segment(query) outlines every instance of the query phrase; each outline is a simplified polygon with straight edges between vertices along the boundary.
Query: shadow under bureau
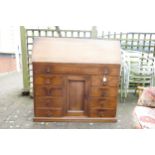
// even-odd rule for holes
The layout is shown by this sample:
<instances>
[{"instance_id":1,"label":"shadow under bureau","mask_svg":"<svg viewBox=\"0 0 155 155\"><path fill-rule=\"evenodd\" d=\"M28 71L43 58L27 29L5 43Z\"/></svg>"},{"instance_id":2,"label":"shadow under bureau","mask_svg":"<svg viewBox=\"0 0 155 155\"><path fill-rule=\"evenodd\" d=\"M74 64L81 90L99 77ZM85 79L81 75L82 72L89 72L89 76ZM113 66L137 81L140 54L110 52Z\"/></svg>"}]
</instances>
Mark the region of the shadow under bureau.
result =
<instances>
[{"instance_id":1,"label":"shadow under bureau","mask_svg":"<svg viewBox=\"0 0 155 155\"><path fill-rule=\"evenodd\" d=\"M64 39L56 38L58 39L46 38L37 38L34 44L32 61L33 59L33 70L34 104L34 121L69 121L92 122L112 122L116 121L116 117L117 101L119 80L120 72L119 43L116 41L109 41L85 39ZM108 55L114 52L116 56L111 56L112 61ZM85 55L86 57L85 61L84 59Z\"/></svg>"}]
</instances>

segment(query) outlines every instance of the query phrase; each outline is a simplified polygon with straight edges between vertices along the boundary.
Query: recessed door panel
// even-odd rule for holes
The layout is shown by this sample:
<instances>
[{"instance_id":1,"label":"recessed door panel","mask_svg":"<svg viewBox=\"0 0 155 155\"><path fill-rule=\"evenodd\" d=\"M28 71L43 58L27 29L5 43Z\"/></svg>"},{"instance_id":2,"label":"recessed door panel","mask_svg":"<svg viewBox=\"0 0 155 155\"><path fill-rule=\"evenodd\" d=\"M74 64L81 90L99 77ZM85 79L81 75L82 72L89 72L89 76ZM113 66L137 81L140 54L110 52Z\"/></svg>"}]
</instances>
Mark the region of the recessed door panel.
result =
<instances>
[{"instance_id":1,"label":"recessed door panel","mask_svg":"<svg viewBox=\"0 0 155 155\"><path fill-rule=\"evenodd\" d=\"M68 110L82 110L82 111L84 110L85 96L85 81L69 81L69 105L68 109L69 108Z\"/></svg>"},{"instance_id":2,"label":"recessed door panel","mask_svg":"<svg viewBox=\"0 0 155 155\"><path fill-rule=\"evenodd\" d=\"M86 115L87 111L87 107L88 91L88 81L90 81L86 78L82 76L70 76L68 77L67 86L67 108L66 106L67 115L75 116Z\"/></svg>"}]
</instances>

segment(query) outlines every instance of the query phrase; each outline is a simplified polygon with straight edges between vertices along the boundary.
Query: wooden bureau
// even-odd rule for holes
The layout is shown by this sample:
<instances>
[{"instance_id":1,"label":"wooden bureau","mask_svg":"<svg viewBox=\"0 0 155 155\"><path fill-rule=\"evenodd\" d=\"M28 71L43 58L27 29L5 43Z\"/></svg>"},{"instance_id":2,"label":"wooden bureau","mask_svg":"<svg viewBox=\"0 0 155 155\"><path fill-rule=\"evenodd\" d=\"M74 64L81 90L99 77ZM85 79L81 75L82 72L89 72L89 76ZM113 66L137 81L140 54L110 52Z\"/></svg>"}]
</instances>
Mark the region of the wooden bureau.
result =
<instances>
[{"instance_id":1,"label":"wooden bureau","mask_svg":"<svg viewBox=\"0 0 155 155\"><path fill-rule=\"evenodd\" d=\"M118 94L118 90L120 71L120 46L118 41L109 41L85 39L64 39L56 38L58 39L46 38L37 38L34 44L32 57L33 63L33 73L34 95L34 121L69 121L92 122L112 122L116 121L117 98ZM115 55L111 55L111 61L109 61L111 52ZM87 59L83 60L86 55ZM98 59L93 56L100 57ZM100 56L96 55L100 53Z\"/></svg>"}]
</instances>

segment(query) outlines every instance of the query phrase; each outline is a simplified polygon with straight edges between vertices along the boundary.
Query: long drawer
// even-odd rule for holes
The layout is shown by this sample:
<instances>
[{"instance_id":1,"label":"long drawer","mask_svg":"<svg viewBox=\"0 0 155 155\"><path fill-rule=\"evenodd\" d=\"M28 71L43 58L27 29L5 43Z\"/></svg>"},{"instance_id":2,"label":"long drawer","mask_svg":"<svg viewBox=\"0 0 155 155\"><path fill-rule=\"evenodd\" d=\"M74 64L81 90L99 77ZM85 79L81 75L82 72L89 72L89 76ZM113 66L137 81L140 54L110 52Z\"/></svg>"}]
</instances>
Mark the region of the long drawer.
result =
<instances>
[{"instance_id":1,"label":"long drawer","mask_svg":"<svg viewBox=\"0 0 155 155\"><path fill-rule=\"evenodd\" d=\"M50 74L83 74L94 75L92 74L101 75L106 75L119 76L120 69L120 65L118 64L85 64L74 64L50 63L40 63L36 62L38 63L33 63L34 74L43 74L47 75Z\"/></svg>"},{"instance_id":2,"label":"long drawer","mask_svg":"<svg viewBox=\"0 0 155 155\"><path fill-rule=\"evenodd\" d=\"M110 98L106 97L90 97L88 107L93 109L106 108L116 108L117 98L118 97L108 97Z\"/></svg>"},{"instance_id":3,"label":"long drawer","mask_svg":"<svg viewBox=\"0 0 155 155\"><path fill-rule=\"evenodd\" d=\"M113 87L91 87L90 92L90 96L94 96L95 98L95 96L102 97L116 97L118 95L117 88Z\"/></svg>"},{"instance_id":4,"label":"long drawer","mask_svg":"<svg viewBox=\"0 0 155 155\"><path fill-rule=\"evenodd\" d=\"M35 96L53 96L58 97L63 96L63 88L61 87L54 87L51 85L47 86L43 85L35 85L35 91L34 92Z\"/></svg>"},{"instance_id":5,"label":"long drawer","mask_svg":"<svg viewBox=\"0 0 155 155\"><path fill-rule=\"evenodd\" d=\"M39 85L44 85L42 84L49 85L64 85L64 76L60 75L48 75L40 74L36 76L35 76L34 80L34 84Z\"/></svg>"}]
</instances>

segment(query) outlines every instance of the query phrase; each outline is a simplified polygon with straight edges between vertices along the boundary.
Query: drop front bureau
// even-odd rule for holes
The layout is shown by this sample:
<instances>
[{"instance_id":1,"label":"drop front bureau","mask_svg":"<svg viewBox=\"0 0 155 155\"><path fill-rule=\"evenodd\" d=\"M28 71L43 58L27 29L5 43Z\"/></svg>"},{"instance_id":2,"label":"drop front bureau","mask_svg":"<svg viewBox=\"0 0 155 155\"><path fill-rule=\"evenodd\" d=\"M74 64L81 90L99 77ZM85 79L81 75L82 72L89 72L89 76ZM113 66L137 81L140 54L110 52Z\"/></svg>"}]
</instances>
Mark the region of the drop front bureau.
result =
<instances>
[{"instance_id":1,"label":"drop front bureau","mask_svg":"<svg viewBox=\"0 0 155 155\"><path fill-rule=\"evenodd\" d=\"M120 71L120 45L119 41L113 41L86 39L79 39L57 38L36 38L33 47L32 59L33 65L34 105L34 121L68 121L91 122L112 122L116 121L117 100Z\"/></svg>"}]
</instances>

